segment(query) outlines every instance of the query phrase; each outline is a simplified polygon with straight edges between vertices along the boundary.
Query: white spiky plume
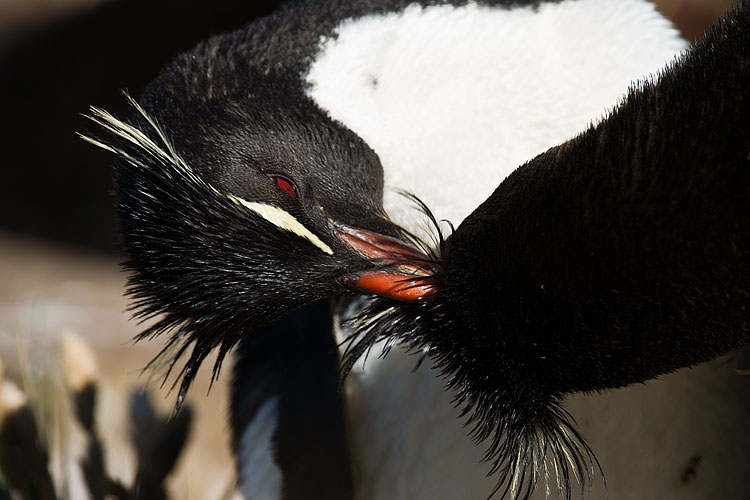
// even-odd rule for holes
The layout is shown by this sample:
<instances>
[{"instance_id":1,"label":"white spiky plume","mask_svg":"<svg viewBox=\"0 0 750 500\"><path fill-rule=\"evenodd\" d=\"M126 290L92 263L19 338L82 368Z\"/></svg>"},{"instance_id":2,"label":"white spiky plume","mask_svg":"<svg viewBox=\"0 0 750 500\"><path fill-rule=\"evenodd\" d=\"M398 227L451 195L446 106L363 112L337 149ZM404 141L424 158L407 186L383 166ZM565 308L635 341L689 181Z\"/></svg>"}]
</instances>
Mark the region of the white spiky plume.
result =
<instances>
[{"instance_id":1,"label":"white spiky plume","mask_svg":"<svg viewBox=\"0 0 750 500\"><path fill-rule=\"evenodd\" d=\"M94 106L90 107L90 115L84 115L105 130L126 141L145 153L150 157L162 164L171 166L193 182L219 193L215 188L197 176L176 151L166 134L153 117L148 113L130 96L126 92L125 96L129 104L143 117L158 136L166 151L140 130L132 125L117 118L105 110ZM78 133L82 139L100 148L111 152L129 162L134 166L142 168L150 168L150 165L145 164L139 159L134 157L122 148L112 144L106 143L87 135Z\"/></svg>"}]
</instances>

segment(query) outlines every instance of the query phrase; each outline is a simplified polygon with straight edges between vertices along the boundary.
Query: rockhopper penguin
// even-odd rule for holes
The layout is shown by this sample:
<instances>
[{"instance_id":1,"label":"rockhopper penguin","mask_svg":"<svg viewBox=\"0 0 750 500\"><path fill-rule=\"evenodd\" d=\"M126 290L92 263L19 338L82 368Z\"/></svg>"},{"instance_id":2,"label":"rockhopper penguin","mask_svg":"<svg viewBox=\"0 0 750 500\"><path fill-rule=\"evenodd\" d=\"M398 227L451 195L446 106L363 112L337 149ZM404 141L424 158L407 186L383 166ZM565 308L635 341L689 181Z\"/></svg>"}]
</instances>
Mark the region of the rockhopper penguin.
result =
<instances>
[{"instance_id":1,"label":"rockhopper penguin","mask_svg":"<svg viewBox=\"0 0 750 500\"><path fill-rule=\"evenodd\" d=\"M526 499L540 482L571 499L576 478L584 485L596 470L596 460L560 402L569 393L620 387L710 359L749 342L750 269L745 258L750 245L750 6L746 2L676 60L670 60L686 45L646 1L567 0L560 2L333 1L295 2L239 31L215 37L175 59L144 92L129 123L96 109L92 117L103 129L89 141L115 153L117 193L133 303L141 316L160 316L143 337L167 334L173 364L185 353L180 402L202 360L216 347L220 352L214 375L235 343L254 336L276 318L319 299L369 293L381 296L360 307L348 300L338 309L334 325L344 343L346 370L375 344L404 346L438 368L442 383L427 369L407 380L417 360L395 352L350 375L346 395L356 496L366 498L481 498L492 492ZM435 405L434 415L419 414L428 433L452 396L469 423L468 431L453 422L441 438L469 431L486 449L452 444L441 450L433 433L421 449L383 451L401 423L391 412L407 403ZM455 231L427 218L400 189L416 194L437 217L452 220ZM475 465L485 451L493 476L488 480L462 481L477 476ZM396 457L412 467L400 481L389 465ZM391 382L395 377L420 392L411 399ZM356 426L366 427L373 441L364 447ZM448 449L452 467L433 468ZM357 410L383 400L382 412ZM447 396L428 397L447 383Z\"/></svg>"}]
</instances>

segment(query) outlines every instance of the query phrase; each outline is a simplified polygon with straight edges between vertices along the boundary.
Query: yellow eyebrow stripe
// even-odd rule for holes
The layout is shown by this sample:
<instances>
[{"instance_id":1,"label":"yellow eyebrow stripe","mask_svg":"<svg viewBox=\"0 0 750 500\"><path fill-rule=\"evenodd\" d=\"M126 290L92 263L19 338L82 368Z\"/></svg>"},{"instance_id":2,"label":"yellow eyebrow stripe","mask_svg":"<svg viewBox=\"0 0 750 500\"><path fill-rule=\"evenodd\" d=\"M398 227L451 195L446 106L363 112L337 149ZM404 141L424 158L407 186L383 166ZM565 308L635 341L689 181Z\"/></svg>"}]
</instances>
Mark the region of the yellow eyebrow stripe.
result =
<instances>
[{"instance_id":1,"label":"yellow eyebrow stripe","mask_svg":"<svg viewBox=\"0 0 750 500\"><path fill-rule=\"evenodd\" d=\"M280 228L291 232L307 240L325 253L330 255L334 255L332 249L310 231L292 215L284 210L274 206L262 203L248 201L233 195L229 195L230 199L252 211L269 222Z\"/></svg>"}]
</instances>

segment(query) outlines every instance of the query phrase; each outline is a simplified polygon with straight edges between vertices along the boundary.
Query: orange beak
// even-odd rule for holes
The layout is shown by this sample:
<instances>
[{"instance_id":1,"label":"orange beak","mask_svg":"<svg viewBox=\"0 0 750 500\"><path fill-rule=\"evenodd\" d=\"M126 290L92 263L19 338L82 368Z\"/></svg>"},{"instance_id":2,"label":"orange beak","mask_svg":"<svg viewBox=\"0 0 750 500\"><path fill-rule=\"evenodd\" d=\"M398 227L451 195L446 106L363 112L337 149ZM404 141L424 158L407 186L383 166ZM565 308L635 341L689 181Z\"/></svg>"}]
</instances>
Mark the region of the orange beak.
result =
<instances>
[{"instance_id":1,"label":"orange beak","mask_svg":"<svg viewBox=\"0 0 750 500\"><path fill-rule=\"evenodd\" d=\"M411 245L402 242L394 238L338 224L338 237L349 247L367 259L381 266L382 270L367 272L348 280L347 284L359 290L381 296L403 301L423 301L432 300L436 290L428 277L432 275L431 261L425 253Z\"/></svg>"}]
</instances>

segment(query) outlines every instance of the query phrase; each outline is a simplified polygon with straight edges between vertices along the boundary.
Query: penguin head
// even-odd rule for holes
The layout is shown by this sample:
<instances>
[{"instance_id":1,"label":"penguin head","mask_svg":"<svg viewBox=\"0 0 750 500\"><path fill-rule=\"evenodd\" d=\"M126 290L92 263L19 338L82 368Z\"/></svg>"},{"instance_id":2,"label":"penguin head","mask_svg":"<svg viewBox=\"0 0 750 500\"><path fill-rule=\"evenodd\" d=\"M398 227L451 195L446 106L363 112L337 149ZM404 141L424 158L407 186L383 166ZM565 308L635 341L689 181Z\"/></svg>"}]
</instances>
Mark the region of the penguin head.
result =
<instances>
[{"instance_id":1,"label":"penguin head","mask_svg":"<svg viewBox=\"0 0 750 500\"><path fill-rule=\"evenodd\" d=\"M147 88L142 98L144 110L166 129L175 148L190 167L210 184L243 199L267 203L306 219L305 226L322 228L330 218L351 225L370 226L393 237L401 235L394 225L386 223L381 201L383 194L383 174L378 157L356 134L332 120L306 97L293 77L262 74L249 66L243 72L246 76L241 85L233 78L210 78L203 65L199 69L177 63L171 67ZM212 74L220 73L217 67Z\"/></svg>"},{"instance_id":2,"label":"penguin head","mask_svg":"<svg viewBox=\"0 0 750 500\"><path fill-rule=\"evenodd\" d=\"M377 155L352 132L333 122L282 78L259 74L248 91L229 82L224 86L196 83L190 69L173 65L145 91L140 105L131 100L137 114L130 124L94 108L91 116L103 132L88 141L113 152L119 158L114 170L121 231L127 259L123 266L130 272L129 291L137 317L159 317L139 338L170 334L164 352L168 359L167 377L180 356L190 352L180 373L179 407L199 365L215 347L220 351L213 375L217 376L222 359L237 341L291 310L318 299L351 292L364 283L368 288L377 287L385 295L404 300L422 300L429 296L430 286L411 287L411 280L430 273L431 260L409 234L387 219L382 207L383 175Z\"/></svg>"}]
</instances>

